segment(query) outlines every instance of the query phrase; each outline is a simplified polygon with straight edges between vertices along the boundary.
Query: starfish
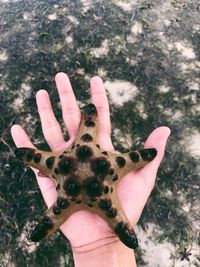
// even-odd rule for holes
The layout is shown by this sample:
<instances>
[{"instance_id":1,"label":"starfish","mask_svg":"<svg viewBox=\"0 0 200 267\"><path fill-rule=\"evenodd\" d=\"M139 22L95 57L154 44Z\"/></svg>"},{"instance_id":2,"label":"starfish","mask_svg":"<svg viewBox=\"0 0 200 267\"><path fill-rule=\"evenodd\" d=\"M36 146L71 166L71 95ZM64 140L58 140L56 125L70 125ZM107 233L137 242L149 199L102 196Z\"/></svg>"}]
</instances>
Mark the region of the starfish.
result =
<instances>
[{"instance_id":1,"label":"starfish","mask_svg":"<svg viewBox=\"0 0 200 267\"><path fill-rule=\"evenodd\" d=\"M182 261L186 259L188 261L190 261L190 258L188 258L192 255L191 251L192 249L187 250L186 246L182 252L180 252L181 257L181 261Z\"/></svg>"},{"instance_id":2,"label":"starfish","mask_svg":"<svg viewBox=\"0 0 200 267\"><path fill-rule=\"evenodd\" d=\"M69 217L73 213L83 209L96 213L104 219L124 244L130 248L135 249L138 245L137 237L121 205L117 192L117 185L122 177L134 170L141 168L156 157L157 153L156 149L152 148L139 150L121 154L106 151L100 147L97 140L98 128L98 116L96 108L94 104L91 103L87 105L82 113L81 120L77 136L72 145L67 149L63 151L46 152L36 149L24 147L16 149L15 153L18 159L31 166L37 169L43 174L55 180L57 193L57 200L45 213L43 218L35 228L30 237L32 241L37 242L48 236L58 229Z\"/></svg>"}]
</instances>

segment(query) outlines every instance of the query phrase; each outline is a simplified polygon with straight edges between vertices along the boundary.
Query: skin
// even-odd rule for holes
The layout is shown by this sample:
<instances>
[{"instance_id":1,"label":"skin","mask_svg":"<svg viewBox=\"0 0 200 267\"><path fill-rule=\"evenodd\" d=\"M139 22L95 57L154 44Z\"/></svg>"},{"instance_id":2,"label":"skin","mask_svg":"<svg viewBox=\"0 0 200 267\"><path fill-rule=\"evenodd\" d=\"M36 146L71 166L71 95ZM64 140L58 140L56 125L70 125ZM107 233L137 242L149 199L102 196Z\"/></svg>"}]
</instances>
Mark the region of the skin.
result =
<instances>
[{"instance_id":1,"label":"skin","mask_svg":"<svg viewBox=\"0 0 200 267\"><path fill-rule=\"evenodd\" d=\"M60 228L69 240L72 246L75 264L77 266L104 266L104 260L102 260L102 255L106 256L105 266L132 266L136 266L132 250L124 246L119 240L103 219L96 214L85 210L81 210L71 215L69 218ZM159 127L152 132L145 143L144 148L154 148L158 151L155 159L143 168L128 174L121 179L117 187L117 192L123 209L132 225L136 224L140 216L145 204L154 185L158 168L163 157L166 144L170 131L168 127ZM81 116L80 110L77 104L68 76L63 73L58 73L55 78L57 88L61 103L64 122L70 136L70 140L66 142L63 137L61 129L53 113L48 94L45 90L38 91L36 95L36 99L38 110L40 117L44 136L52 151L64 150L72 144L78 132ZM102 80L98 76L91 78L90 87L92 101L97 109L99 121L98 138L98 142L103 149L114 153L114 149L110 138L111 128L109 114L109 106ZM40 188L45 201L49 208L55 202L57 195L55 182L47 177L40 177L37 170L33 168ZM18 125L14 125L11 129L13 139L17 147L26 147L35 148L25 131Z\"/></svg>"}]
</instances>

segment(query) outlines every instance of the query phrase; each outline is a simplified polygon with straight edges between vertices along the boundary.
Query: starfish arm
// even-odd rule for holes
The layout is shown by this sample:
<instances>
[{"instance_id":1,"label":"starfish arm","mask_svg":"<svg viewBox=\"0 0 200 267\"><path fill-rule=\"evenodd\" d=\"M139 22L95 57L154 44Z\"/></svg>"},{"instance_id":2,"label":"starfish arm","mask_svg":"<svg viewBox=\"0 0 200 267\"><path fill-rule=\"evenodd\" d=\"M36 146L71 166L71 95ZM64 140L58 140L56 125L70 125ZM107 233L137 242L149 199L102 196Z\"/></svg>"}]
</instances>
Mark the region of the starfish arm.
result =
<instances>
[{"instance_id":1,"label":"starfish arm","mask_svg":"<svg viewBox=\"0 0 200 267\"><path fill-rule=\"evenodd\" d=\"M144 149L136 151L131 151L127 153L116 155L112 155L112 163L114 164L117 174L118 172L119 178L120 178L132 171L136 170L144 166L154 159L155 158L157 154L157 150L153 148L148 148L150 149Z\"/></svg>"},{"instance_id":2,"label":"starfish arm","mask_svg":"<svg viewBox=\"0 0 200 267\"><path fill-rule=\"evenodd\" d=\"M75 207L70 204L66 197L58 196L57 200L56 201L51 207L51 208L46 211L42 220L40 221L31 234L30 239L34 242L38 242L44 238L48 237L50 235L56 231L71 215L73 213L78 210Z\"/></svg>"},{"instance_id":3,"label":"starfish arm","mask_svg":"<svg viewBox=\"0 0 200 267\"><path fill-rule=\"evenodd\" d=\"M117 195L114 191L111 198L107 197L103 198L102 197L98 204L99 208L96 211L108 224L110 227L124 244L130 248L135 249L138 245L138 243L136 235L127 217L122 208Z\"/></svg>"},{"instance_id":4,"label":"starfish arm","mask_svg":"<svg viewBox=\"0 0 200 267\"><path fill-rule=\"evenodd\" d=\"M97 111L95 105L90 103L85 108L84 112L82 112L81 122L80 125L77 137L76 138L76 143L85 142L92 142L96 140L97 139L98 125L98 120Z\"/></svg>"},{"instance_id":5,"label":"starfish arm","mask_svg":"<svg viewBox=\"0 0 200 267\"><path fill-rule=\"evenodd\" d=\"M15 154L19 160L20 160L26 164L37 169L43 174L53 178L57 178L52 174L52 170L55 163L57 161L58 153L48 152L43 151L36 149L25 147L21 148L17 148L15 151Z\"/></svg>"}]
</instances>

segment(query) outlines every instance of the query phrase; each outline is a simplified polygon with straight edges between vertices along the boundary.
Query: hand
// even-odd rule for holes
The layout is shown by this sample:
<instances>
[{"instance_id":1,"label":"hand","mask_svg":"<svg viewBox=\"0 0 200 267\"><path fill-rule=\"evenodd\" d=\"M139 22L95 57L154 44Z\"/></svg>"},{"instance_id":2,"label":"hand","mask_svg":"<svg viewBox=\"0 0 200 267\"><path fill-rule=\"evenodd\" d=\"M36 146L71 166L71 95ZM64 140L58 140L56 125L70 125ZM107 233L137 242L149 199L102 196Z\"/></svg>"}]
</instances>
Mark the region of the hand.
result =
<instances>
[{"instance_id":1,"label":"hand","mask_svg":"<svg viewBox=\"0 0 200 267\"><path fill-rule=\"evenodd\" d=\"M122 179L118 187L118 193L123 207L131 223L135 225L139 218L146 202L154 185L158 168L163 157L167 139L170 133L169 127L159 127L153 131L147 140L144 146L146 148L157 148L158 154L154 160L141 169L135 172L131 172ZM66 142L63 137L61 128L56 119L53 112L48 93L44 90L38 91L36 95L37 106L41 121L44 136L48 144L52 150L63 150L70 146L76 136L80 121L80 110L77 104L68 76L63 73L58 73L55 78L57 88L61 102L63 118L64 122L70 136L70 140ZM61 230L71 242L72 248L84 250L87 247L93 247L108 243L112 240L118 239L110 229L105 221L97 215L84 210L74 214L61 226ZM101 147L108 151L114 151L110 136L111 130L108 101L102 80L98 77L93 77L90 82L90 86L92 101L97 108L99 120L99 143ZM56 199L57 195L54 182L49 177L39 177L37 169L32 169L35 173L38 183L47 206L50 207ZM17 147L30 147L35 148L25 131L18 125L14 125L11 129L13 139Z\"/></svg>"}]
</instances>

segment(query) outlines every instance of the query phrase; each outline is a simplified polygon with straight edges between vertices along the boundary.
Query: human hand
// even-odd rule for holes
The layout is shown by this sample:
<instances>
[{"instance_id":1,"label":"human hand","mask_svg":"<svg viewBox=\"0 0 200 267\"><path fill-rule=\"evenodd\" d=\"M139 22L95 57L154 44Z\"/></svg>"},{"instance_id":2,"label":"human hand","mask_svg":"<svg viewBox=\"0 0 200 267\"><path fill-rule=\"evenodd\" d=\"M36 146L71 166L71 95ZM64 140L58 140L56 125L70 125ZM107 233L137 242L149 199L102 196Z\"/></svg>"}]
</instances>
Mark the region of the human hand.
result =
<instances>
[{"instance_id":1,"label":"human hand","mask_svg":"<svg viewBox=\"0 0 200 267\"><path fill-rule=\"evenodd\" d=\"M156 148L158 153L155 159L143 168L135 172L131 172L122 179L118 186L118 194L125 212L130 221L133 225L137 223L145 204L154 185L157 171L164 154L165 147L170 131L167 127L159 127L149 136L145 144L144 148ZM53 113L48 94L45 90L40 90L36 95L36 99L44 136L47 142L52 150L63 150L69 147L75 139L79 127L80 119L80 110L78 106L69 80L66 74L62 73L58 73L55 79L62 107L63 119L71 140L66 142L63 137L61 129ZM82 250L102 245L118 239L110 229L105 221L96 214L83 210L74 214L60 227L62 231L70 241L72 248L77 249L81 248ZM98 141L101 147L110 152L114 151L110 136L111 130L109 114L109 107L106 94L102 80L98 77L93 77L90 82L92 101L97 108L99 121L99 132ZM40 177L37 170L33 169L36 175L37 180L43 196L48 207L49 207L55 202L57 195L54 181L47 177ZM11 130L12 136L17 147L28 147L35 148L31 142L28 136L22 128L18 125L14 125Z\"/></svg>"}]
</instances>

